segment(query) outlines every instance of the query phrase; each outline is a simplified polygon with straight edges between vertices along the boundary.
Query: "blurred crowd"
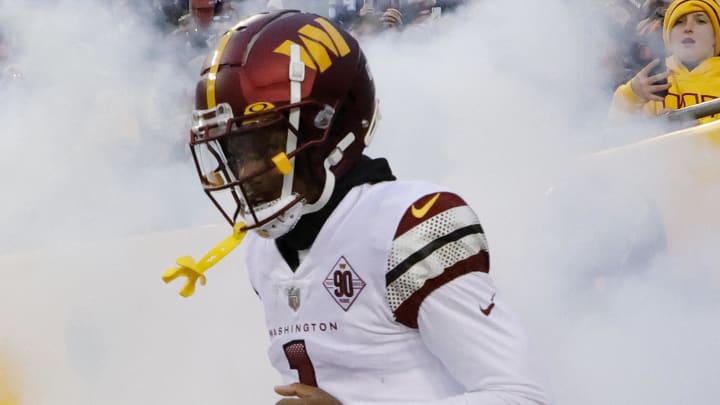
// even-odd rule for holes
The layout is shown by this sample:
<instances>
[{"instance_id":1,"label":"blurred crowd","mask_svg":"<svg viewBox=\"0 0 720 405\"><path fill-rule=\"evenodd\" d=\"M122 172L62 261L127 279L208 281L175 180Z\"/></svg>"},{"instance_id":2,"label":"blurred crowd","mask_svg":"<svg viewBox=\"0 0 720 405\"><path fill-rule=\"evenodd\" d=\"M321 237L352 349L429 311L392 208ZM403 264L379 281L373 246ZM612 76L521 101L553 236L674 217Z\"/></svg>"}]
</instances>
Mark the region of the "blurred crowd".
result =
<instances>
[{"instance_id":1,"label":"blurred crowd","mask_svg":"<svg viewBox=\"0 0 720 405\"><path fill-rule=\"evenodd\" d=\"M604 92L613 95L608 107L610 120L624 120L628 117L661 115L669 109L681 108L716 98L720 91L720 61L718 54L720 38L720 10L715 0L586 0L596 27L602 27L610 39L601 62L605 70ZM264 10L290 8L313 12L326 17L347 29L358 38L381 35L388 31L399 31L412 27L426 27L434 25L447 15L463 12L464 6L480 0L113 0L113 7L133 11L168 40L178 44L180 57L193 66L198 65L222 34L244 16ZM0 85L22 78L22 69L14 65L13 56L19 46L0 18ZM709 117L701 121L709 121L716 117Z\"/></svg>"},{"instance_id":2,"label":"blurred crowd","mask_svg":"<svg viewBox=\"0 0 720 405\"><path fill-rule=\"evenodd\" d=\"M662 37L662 25L666 9L671 0L609 0L600 11L607 26L612 39L606 60L606 66L612 75L611 84L613 89L629 80L643 67L649 63L655 58L665 54L665 49Z\"/></svg>"},{"instance_id":3,"label":"blurred crowd","mask_svg":"<svg viewBox=\"0 0 720 405\"><path fill-rule=\"evenodd\" d=\"M430 26L445 14L450 13L471 0L106 0L111 2L113 12L126 24L142 23L153 27L164 40L177 46L178 59L187 61L191 68L199 67L204 58L222 34L243 17L266 10L281 9L298 9L322 15L347 29L358 37L379 34L384 31L399 31L409 27ZM21 68L16 65L14 57L23 46L14 39L14 33L9 32L9 24L0 17L0 86L20 82L23 77Z\"/></svg>"},{"instance_id":4,"label":"blurred crowd","mask_svg":"<svg viewBox=\"0 0 720 405\"><path fill-rule=\"evenodd\" d=\"M376 34L386 30L400 30L410 26L419 26L432 23L441 17L443 13L447 13L464 4L467 0L271 0L263 1L258 9L258 2L235 0L159 0L156 9L157 20L159 28L169 35L184 37L188 46L197 49L203 49L213 44L217 37L244 15L259 11L278 9L299 9L321 15L339 24L358 37Z\"/></svg>"}]
</instances>

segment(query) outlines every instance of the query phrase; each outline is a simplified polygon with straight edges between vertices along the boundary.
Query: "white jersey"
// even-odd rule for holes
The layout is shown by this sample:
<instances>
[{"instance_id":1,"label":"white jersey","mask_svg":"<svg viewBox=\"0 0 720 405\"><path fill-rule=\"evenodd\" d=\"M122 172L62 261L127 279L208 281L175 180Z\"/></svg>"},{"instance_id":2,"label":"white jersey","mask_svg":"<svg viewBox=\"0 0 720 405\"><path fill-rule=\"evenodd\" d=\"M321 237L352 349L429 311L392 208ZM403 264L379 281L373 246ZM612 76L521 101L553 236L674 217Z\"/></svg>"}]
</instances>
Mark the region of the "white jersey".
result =
<instances>
[{"instance_id":1,"label":"white jersey","mask_svg":"<svg viewBox=\"0 0 720 405\"><path fill-rule=\"evenodd\" d=\"M286 383L299 382L320 387L346 404L543 404L547 402L539 385L528 374L523 333L497 293L488 273L489 265L485 236L475 214L460 197L429 183L393 181L355 187L345 197L329 217L294 273L285 261L273 241L253 235L248 244L248 265L251 282L263 304L270 341L269 358Z\"/></svg>"}]
</instances>

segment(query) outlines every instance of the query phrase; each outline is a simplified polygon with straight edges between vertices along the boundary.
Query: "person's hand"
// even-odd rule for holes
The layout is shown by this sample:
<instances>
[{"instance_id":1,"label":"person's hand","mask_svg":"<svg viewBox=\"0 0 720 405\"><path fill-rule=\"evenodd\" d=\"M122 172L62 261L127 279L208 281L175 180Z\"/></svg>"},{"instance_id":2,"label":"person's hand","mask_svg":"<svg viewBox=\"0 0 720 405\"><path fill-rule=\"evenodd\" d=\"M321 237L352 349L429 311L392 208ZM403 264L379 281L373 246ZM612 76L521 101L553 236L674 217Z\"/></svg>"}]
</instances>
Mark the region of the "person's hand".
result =
<instances>
[{"instance_id":1,"label":"person's hand","mask_svg":"<svg viewBox=\"0 0 720 405\"><path fill-rule=\"evenodd\" d=\"M343 404L331 395L319 388L298 383L282 386L276 386L274 389L277 394L286 397L298 397L296 398L284 398L277 402L276 405L341 405Z\"/></svg>"},{"instance_id":2,"label":"person's hand","mask_svg":"<svg viewBox=\"0 0 720 405\"><path fill-rule=\"evenodd\" d=\"M670 83L662 84L656 84L656 82L667 79L669 75L669 71L662 72L654 75L649 75L649 72L660 63L660 59L655 59L643 68L635 75L631 81L631 87L635 94L645 102L652 100L655 101L663 101L664 98L654 93L665 90L670 88Z\"/></svg>"},{"instance_id":3,"label":"person's hand","mask_svg":"<svg viewBox=\"0 0 720 405\"><path fill-rule=\"evenodd\" d=\"M375 10L373 6L369 3L365 3L361 8L358 13L359 17L374 16L375 14Z\"/></svg>"},{"instance_id":4,"label":"person's hand","mask_svg":"<svg viewBox=\"0 0 720 405\"><path fill-rule=\"evenodd\" d=\"M380 20L385 28L398 28L402 26L403 22L402 18L402 14L400 10L393 8L389 8L381 15Z\"/></svg>"}]
</instances>

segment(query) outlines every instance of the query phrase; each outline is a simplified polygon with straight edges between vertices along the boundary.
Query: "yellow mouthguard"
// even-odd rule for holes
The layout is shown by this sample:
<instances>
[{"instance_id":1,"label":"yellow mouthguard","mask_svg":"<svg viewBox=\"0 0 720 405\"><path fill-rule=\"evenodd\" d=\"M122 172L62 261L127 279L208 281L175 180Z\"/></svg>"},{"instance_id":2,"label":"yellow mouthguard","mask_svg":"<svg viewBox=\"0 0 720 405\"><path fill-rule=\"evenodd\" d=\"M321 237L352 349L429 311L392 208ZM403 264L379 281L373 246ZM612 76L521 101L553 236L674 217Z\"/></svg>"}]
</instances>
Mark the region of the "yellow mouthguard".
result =
<instances>
[{"instance_id":1,"label":"yellow mouthguard","mask_svg":"<svg viewBox=\"0 0 720 405\"><path fill-rule=\"evenodd\" d=\"M233 228L233 234L221 242L209 251L200 261L196 262L192 257L188 256L179 257L175 262L179 267L170 268L164 272L162 279L165 283L169 283L181 276L187 277L184 287L180 290L180 295L184 297L189 297L194 293L197 280L199 279L201 285L206 285L206 279L204 272L216 264L239 245L247 233L246 226L244 223L237 223Z\"/></svg>"},{"instance_id":2,"label":"yellow mouthguard","mask_svg":"<svg viewBox=\"0 0 720 405\"><path fill-rule=\"evenodd\" d=\"M292 169L292 166L285 152L280 152L272 158L272 160L278 170L281 174L286 175L290 173Z\"/></svg>"}]
</instances>

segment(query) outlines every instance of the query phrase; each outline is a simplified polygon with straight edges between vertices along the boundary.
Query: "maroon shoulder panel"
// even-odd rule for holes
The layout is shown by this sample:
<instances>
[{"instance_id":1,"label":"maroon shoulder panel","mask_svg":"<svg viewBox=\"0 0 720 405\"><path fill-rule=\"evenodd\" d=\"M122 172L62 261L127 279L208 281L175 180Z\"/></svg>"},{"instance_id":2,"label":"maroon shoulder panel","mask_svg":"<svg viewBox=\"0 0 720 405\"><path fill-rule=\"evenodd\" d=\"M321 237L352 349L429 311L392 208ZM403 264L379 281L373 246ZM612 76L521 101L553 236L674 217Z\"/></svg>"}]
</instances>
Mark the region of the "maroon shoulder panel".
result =
<instances>
[{"instance_id":1,"label":"maroon shoulder panel","mask_svg":"<svg viewBox=\"0 0 720 405\"><path fill-rule=\"evenodd\" d=\"M394 238L397 238L423 221L436 215L446 210L467 204L461 197L453 193L441 192L429 194L422 197L413 203L405 212L399 224Z\"/></svg>"}]
</instances>

